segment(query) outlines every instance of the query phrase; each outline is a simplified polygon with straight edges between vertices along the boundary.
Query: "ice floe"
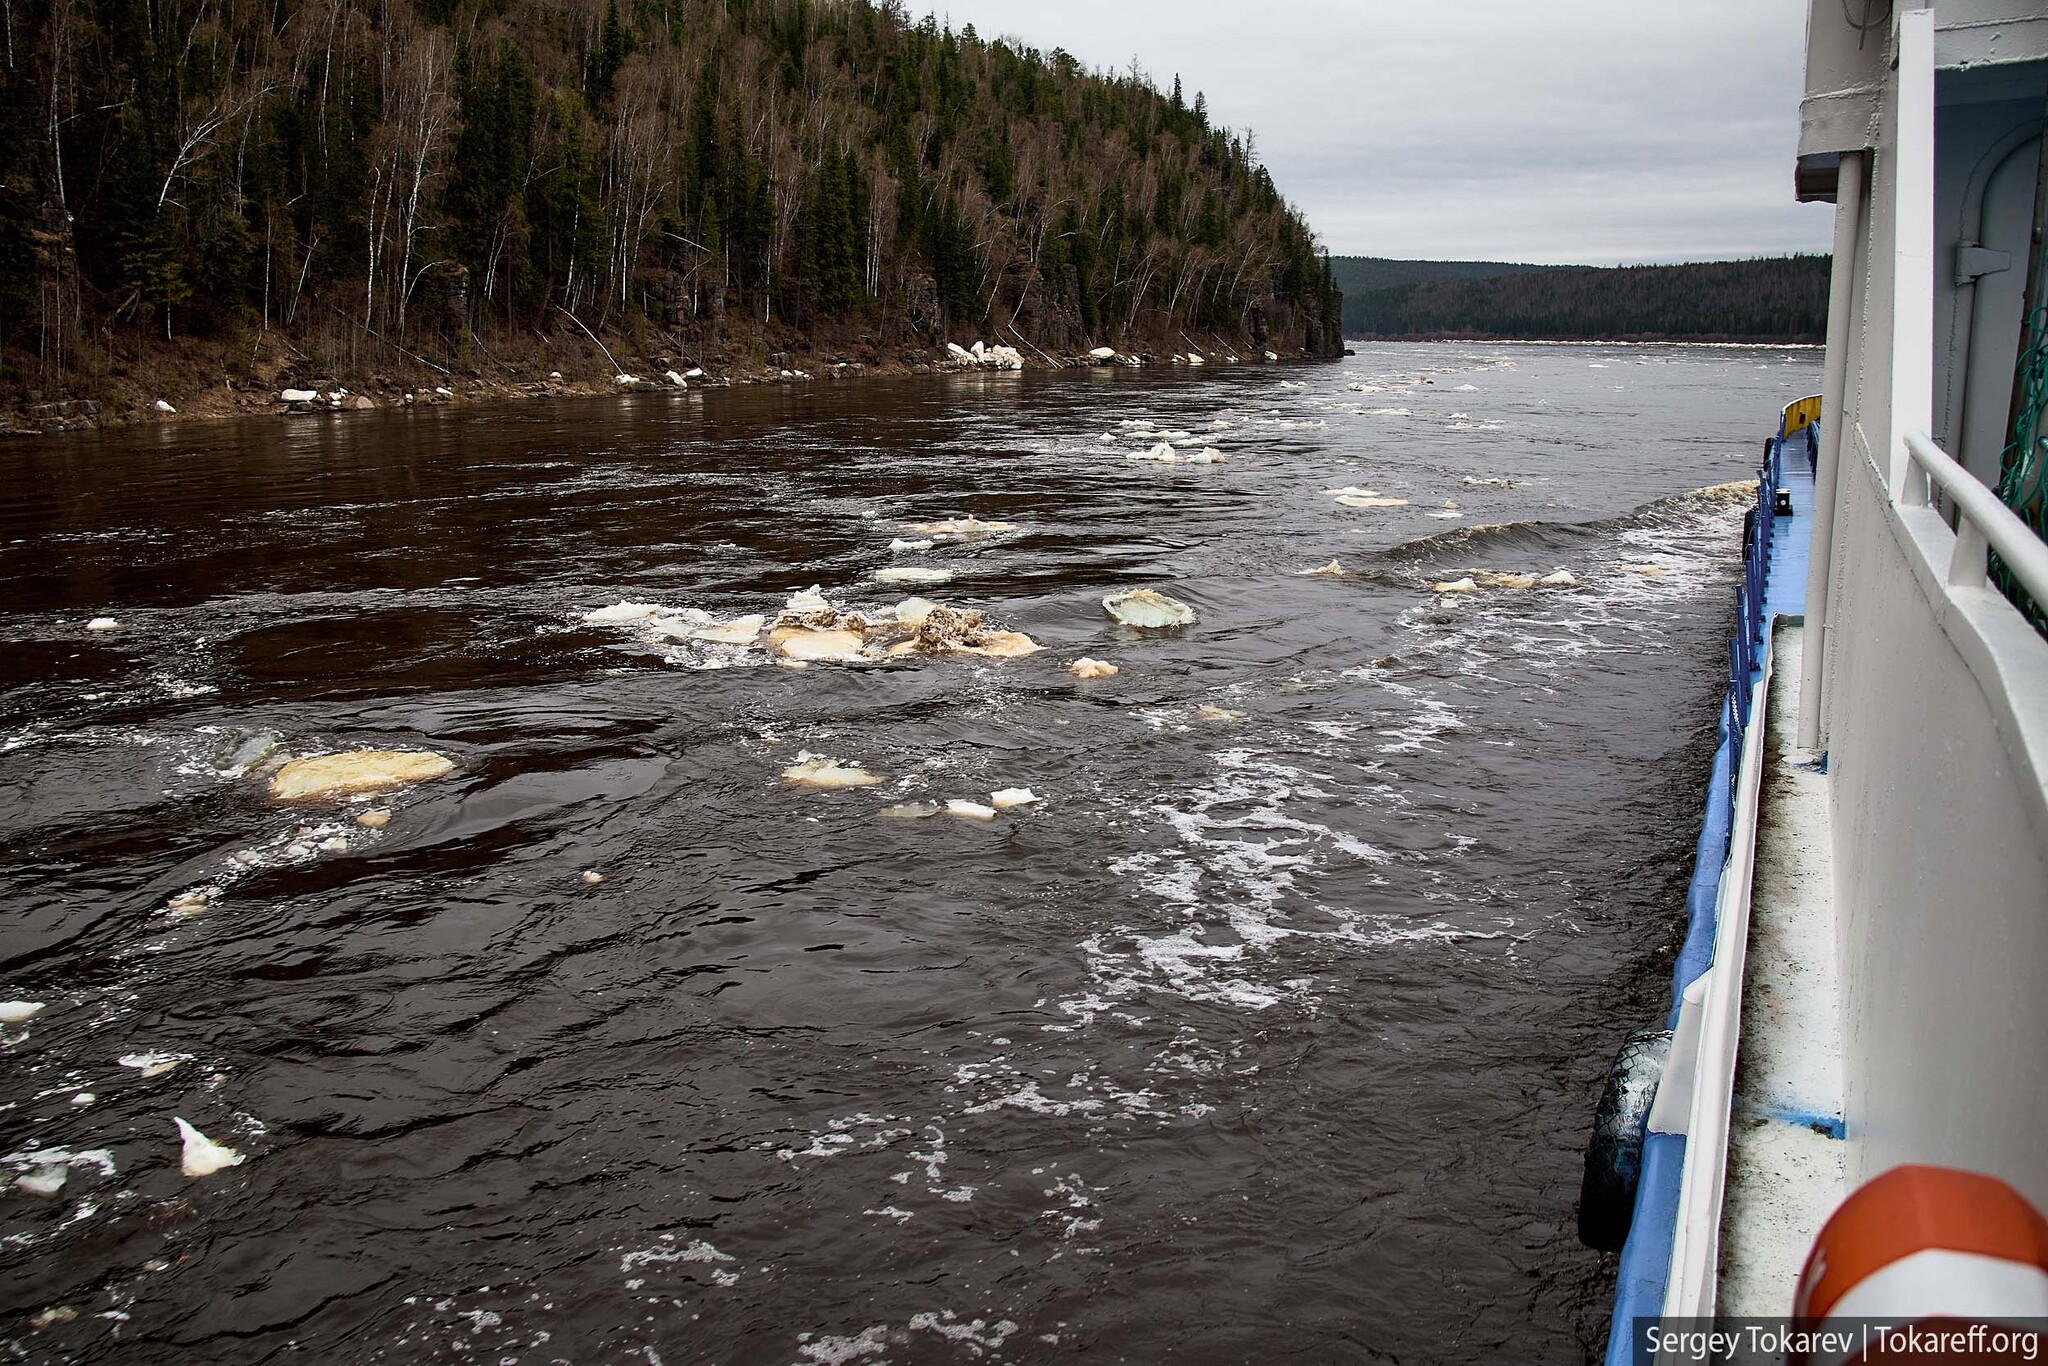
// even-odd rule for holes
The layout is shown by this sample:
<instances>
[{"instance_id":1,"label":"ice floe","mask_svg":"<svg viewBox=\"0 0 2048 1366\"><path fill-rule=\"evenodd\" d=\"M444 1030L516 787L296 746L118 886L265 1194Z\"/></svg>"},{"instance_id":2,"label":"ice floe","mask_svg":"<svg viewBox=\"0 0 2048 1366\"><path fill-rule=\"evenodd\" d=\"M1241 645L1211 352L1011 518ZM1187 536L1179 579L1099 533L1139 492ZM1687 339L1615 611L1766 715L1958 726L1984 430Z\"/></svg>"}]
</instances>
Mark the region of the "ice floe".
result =
<instances>
[{"instance_id":1,"label":"ice floe","mask_svg":"<svg viewBox=\"0 0 2048 1366\"><path fill-rule=\"evenodd\" d=\"M907 524L908 529L932 536L970 536L1003 533L1017 530L1017 524L999 521L984 521L970 514L963 517L948 518L930 522Z\"/></svg>"},{"instance_id":2,"label":"ice floe","mask_svg":"<svg viewBox=\"0 0 2048 1366\"><path fill-rule=\"evenodd\" d=\"M996 810L1000 811L1037 803L1044 800L1027 788L1008 788L993 792L991 796L991 804Z\"/></svg>"},{"instance_id":3,"label":"ice floe","mask_svg":"<svg viewBox=\"0 0 2048 1366\"><path fill-rule=\"evenodd\" d=\"M799 754L797 762L783 770L782 777L788 784L826 790L837 790L883 785L886 779L855 764L847 765L828 757L813 755L806 751Z\"/></svg>"},{"instance_id":4,"label":"ice floe","mask_svg":"<svg viewBox=\"0 0 2048 1366\"><path fill-rule=\"evenodd\" d=\"M1083 680L1093 680L1115 676L1120 672L1119 667L1106 661L1083 656L1067 664L1067 670L1073 677Z\"/></svg>"},{"instance_id":5,"label":"ice floe","mask_svg":"<svg viewBox=\"0 0 2048 1366\"><path fill-rule=\"evenodd\" d=\"M268 792L274 800L293 801L383 792L444 776L456 767L449 758L429 751L355 750L296 759L283 765L272 778Z\"/></svg>"},{"instance_id":6,"label":"ice floe","mask_svg":"<svg viewBox=\"0 0 2048 1366\"><path fill-rule=\"evenodd\" d=\"M941 568L906 566L881 569L874 573L873 578L879 582L935 586L950 582L954 576L953 571Z\"/></svg>"},{"instance_id":7,"label":"ice floe","mask_svg":"<svg viewBox=\"0 0 2048 1366\"><path fill-rule=\"evenodd\" d=\"M171 1072L184 1063L192 1060L192 1054L150 1051L122 1055L116 1060L119 1066L137 1071L143 1079L148 1079Z\"/></svg>"},{"instance_id":8,"label":"ice floe","mask_svg":"<svg viewBox=\"0 0 2048 1366\"><path fill-rule=\"evenodd\" d=\"M1106 597L1101 601L1105 611L1120 624L1143 629L1156 629L1186 626L1197 620L1197 614L1191 606L1151 589L1137 589Z\"/></svg>"},{"instance_id":9,"label":"ice floe","mask_svg":"<svg viewBox=\"0 0 2048 1366\"><path fill-rule=\"evenodd\" d=\"M0 1023L14 1024L27 1022L43 1012L46 1008L46 1003L20 1000L0 1002Z\"/></svg>"},{"instance_id":10,"label":"ice floe","mask_svg":"<svg viewBox=\"0 0 2048 1366\"><path fill-rule=\"evenodd\" d=\"M201 1178L244 1162L246 1157L234 1149L214 1142L184 1119L174 1117L174 1122L182 1138L181 1170L188 1178Z\"/></svg>"}]
</instances>

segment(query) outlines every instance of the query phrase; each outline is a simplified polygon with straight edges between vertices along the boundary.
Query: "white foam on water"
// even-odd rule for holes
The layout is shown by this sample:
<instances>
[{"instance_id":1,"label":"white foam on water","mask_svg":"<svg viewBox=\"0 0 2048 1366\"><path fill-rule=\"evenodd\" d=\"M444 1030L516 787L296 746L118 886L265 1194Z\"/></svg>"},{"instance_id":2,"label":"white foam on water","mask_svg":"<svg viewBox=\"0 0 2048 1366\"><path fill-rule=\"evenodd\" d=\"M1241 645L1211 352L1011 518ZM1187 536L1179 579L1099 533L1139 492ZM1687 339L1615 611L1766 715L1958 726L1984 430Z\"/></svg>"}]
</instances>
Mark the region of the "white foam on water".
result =
<instances>
[{"instance_id":1,"label":"white foam on water","mask_svg":"<svg viewBox=\"0 0 2048 1366\"><path fill-rule=\"evenodd\" d=\"M872 1325L851 1336L840 1336L803 1334L799 1336L798 1354L802 1357L821 1366L844 1366L858 1359L884 1356L887 1349L887 1325Z\"/></svg>"},{"instance_id":2,"label":"white foam on water","mask_svg":"<svg viewBox=\"0 0 2048 1366\"><path fill-rule=\"evenodd\" d=\"M629 1273L639 1268L654 1265L732 1263L737 1259L703 1240L693 1240L685 1244L674 1233L663 1233L654 1247L627 1252L621 1257L620 1272Z\"/></svg>"},{"instance_id":3,"label":"white foam on water","mask_svg":"<svg viewBox=\"0 0 2048 1366\"><path fill-rule=\"evenodd\" d=\"M1008 1339L1018 1331L1020 1326L1012 1320L1004 1319L991 1323L979 1317L963 1321L951 1309L936 1312L923 1312L913 1315L909 1322L910 1330L933 1332L953 1342L968 1344L991 1351L1000 1350Z\"/></svg>"}]
</instances>

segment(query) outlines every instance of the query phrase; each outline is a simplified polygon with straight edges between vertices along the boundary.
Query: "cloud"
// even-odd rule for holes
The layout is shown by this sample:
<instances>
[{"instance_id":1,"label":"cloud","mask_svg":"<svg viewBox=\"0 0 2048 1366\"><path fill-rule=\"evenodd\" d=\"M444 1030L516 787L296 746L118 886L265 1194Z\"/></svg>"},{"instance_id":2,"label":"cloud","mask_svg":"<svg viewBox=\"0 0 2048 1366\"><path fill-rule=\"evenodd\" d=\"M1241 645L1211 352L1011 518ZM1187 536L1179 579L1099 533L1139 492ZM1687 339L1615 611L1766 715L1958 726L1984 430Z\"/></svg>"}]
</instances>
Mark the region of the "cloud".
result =
<instances>
[{"instance_id":1,"label":"cloud","mask_svg":"<svg viewBox=\"0 0 2048 1366\"><path fill-rule=\"evenodd\" d=\"M1255 134L1260 156L1334 252L1388 256L1614 263L1826 250L1832 212L1792 202L1791 175L1803 62L1803 8L1776 0L1728 0L1679 7L1631 0L1565 0L1543 7L1498 0L1440 0L1422 7L1377 0L1178 0L1035 0L1028 8L986 0L951 0L911 8L1046 50L1060 46L1092 66L1128 69L1134 60L1164 87L1179 74L1189 95L1204 92L1214 120Z\"/></svg>"}]
</instances>

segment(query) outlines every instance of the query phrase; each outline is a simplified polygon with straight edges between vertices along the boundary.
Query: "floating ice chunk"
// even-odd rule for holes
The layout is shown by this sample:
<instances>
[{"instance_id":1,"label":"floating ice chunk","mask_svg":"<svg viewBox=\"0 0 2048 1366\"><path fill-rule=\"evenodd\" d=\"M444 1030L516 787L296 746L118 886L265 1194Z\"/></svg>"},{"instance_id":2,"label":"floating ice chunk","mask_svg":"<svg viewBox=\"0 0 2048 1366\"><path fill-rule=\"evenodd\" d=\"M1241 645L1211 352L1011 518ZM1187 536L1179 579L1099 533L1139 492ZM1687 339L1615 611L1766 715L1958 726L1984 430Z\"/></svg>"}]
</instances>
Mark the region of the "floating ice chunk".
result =
<instances>
[{"instance_id":1,"label":"floating ice chunk","mask_svg":"<svg viewBox=\"0 0 2048 1366\"><path fill-rule=\"evenodd\" d=\"M909 597L898 603L894 610L895 619L900 623L915 628L923 625L939 605L933 601L922 597Z\"/></svg>"},{"instance_id":2,"label":"floating ice chunk","mask_svg":"<svg viewBox=\"0 0 2048 1366\"><path fill-rule=\"evenodd\" d=\"M1538 581L1540 585L1548 587L1572 587L1578 585L1578 581L1567 569L1560 567L1549 574L1542 576Z\"/></svg>"},{"instance_id":3,"label":"floating ice chunk","mask_svg":"<svg viewBox=\"0 0 2048 1366\"><path fill-rule=\"evenodd\" d=\"M906 566L887 568L876 571L872 576L876 581L886 583L902 583L924 585L937 585L950 582L954 576L953 571L939 568Z\"/></svg>"},{"instance_id":4,"label":"floating ice chunk","mask_svg":"<svg viewBox=\"0 0 2048 1366\"><path fill-rule=\"evenodd\" d=\"M81 1092L74 1095L70 1102L73 1106L84 1107L94 1104L97 1099L96 1095L90 1092Z\"/></svg>"},{"instance_id":5,"label":"floating ice chunk","mask_svg":"<svg viewBox=\"0 0 2048 1366\"><path fill-rule=\"evenodd\" d=\"M655 640L673 640L691 637L699 630L713 625L714 619L708 611L693 608L665 609L658 615L646 621L644 628L646 635Z\"/></svg>"},{"instance_id":6,"label":"floating ice chunk","mask_svg":"<svg viewBox=\"0 0 2048 1366\"><path fill-rule=\"evenodd\" d=\"M593 869L586 869L581 872L580 877L585 884L594 886L602 884L605 880L605 875Z\"/></svg>"},{"instance_id":7,"label":"floating ice chunk","mask_svg":"<svg viewBox=\"0 0 2048 1366\"><path fill-rule=\"evenodd\" d=\"M236 1150L216 1143L208 1138L184 1119L174 1117L174 1121L183 1139L181 1170L185 1176L193 1178L205 1177L225 1168L242 1164L247 1159Z\"/></svg>"},{"instance_id":8,"label":"floating ice chunk","mask_svg":"<svg viewBox=\"0 0 2048 1366\"><path fill-rule=\"evenodd\" d=\"M1014 531L1018 528L1012 523L997 521L983 521L969 514L961 518L951 518L929 523L910 524L910 529L931 535L964 536Z\"/></svg>"},{"instance_id":9,"label":"floating ice chunk","mask_svg":"<svg viewBox=\"0 0 2048 1366\"><path fill-rule=\"evenodd\" d=\"M1009 788L992 792L991 804L998 811L1008 810L1017 807L1037 803L1043 800L1028 788Z\"/></svg>"},{"instance_id":10,"label":"floating ice chunk","mask_svg":"<svg viewBox=\"0 0 2048 1366\"><path fill-rule=\"evenodd\" d=\"M920 801L894 805L883 808L877 813L881 817L891 819L924 819L939 814L944 808L940 803L931 801Z\"/></svg>"},{"instance_id":11,"label":"floating ice chunk","mask_svg":"<svg viewBox=\"0 0 2048 1366\"><path fill-rule=\"evenodd\" d=\"M1511 573L1496 573L1485 576L1485 586L1521 591L1535 588L1538 581L1535 575Z\"/></svg>"},{"instance_id":12,"label":"floating ice chunk","mask_svg":"<svg viewBox=\"0 0 2048 1366\"><path fill-rule=\"evenodd\" d=\"M1624 565L1624 569L1637 574L1653 577L1663 577L1667 571L1660 566L1652 564L1642 564L1640 565Z\"/></svg>"},{"instance_id":13,"label":"floating ice chunk","mask_svg":"<svg viewBox=\"0 0 2048 1366\"><path fill-rule=\"evenodd\" d=\"M109 632L121 629L121 624L115 617L94 617L86 623L85 630L93 632Z\"/></svg>"},{"instance_id":14,"label":"floating ice chunk","mask_svg":"<svg viewBox=\"0 0 2048 1366\"><path fill-rule=\"evenodd\" d=\"M1326 564L1313 568L1297 572L1297 576L1313 576L1336 577L1345 576L1349 573L1338 560L1334 559Z\"/></svg>"},{"instance_id":15,"label":"floating ice chunk","mask_svg":"<svg viewBox=\"0 0 2048 1366\"><path fill-rule=\"evenodd\" d=\"M823 595L819 586L814 585L808 589L799 591L791 595L783 608L785 614L798 614L816 612L826 612L834 610L833 606Z\"/></svg>"},{"instance_id":16,"label":"floating ice chunk","mask_svg":"<svg viewBox=\"0 0 2048 1366\"><path fill-rule=\"evenodd\" d=\"M1202 702L1197 708L1197 714L1203 719L1222 722L1235 722L1245 719L1245 713Z\"/></svg>"},{"instance_id":17,"label":"floating ice chunk","mask_svg":"<svg viewBox=\"0 0 2048 1366\"><path fill-rule=\"evenodd\" d=\"M625 625L669 614L671 609L652 603L621 602L616 604L586 612L581 619L585 625Z\"/></svg>"},{"instance_id":18,"label":"floating ice chunk","mask_svg":"<svg viewBox=\"0 0 2048 1366\"><path fill-rule=\"evenodd\" d=\"M1429 518L1443 520L1460 519L1464 517L1465 513L1455 510L1439 510L1425 513L1424 515Z\"/></svg>"},{"instance_id":19,"label":"floating ice chunk","mask_svg":"<svg viewBox=\"0 0 2048 1366\"><path fill-rule=\"evenodd\" d=\"M1119 422L1119 427L1127 431L1144 432L1150 432L1156 428L1156 423L1148 419L1126 419Z\"/></svg>"},{"instance_id":20,"label":"floating ice chunk","mask_svg":"<svg viewBox=\"0 0 2048 1366\"><path fill-rule=\"evenodd\" d=\"M1453 392L1477 392L1479 387L1468 383L1455 386Z\"/></svg>"},{"instance_id":21,"label":"floating ice chunk","mask_svg":"<svg viewBox=\"0 0 2048 1366\"><path fill-rule=\"evenodd\" d=\"M711 643L734 645L752 644L766 624L766 617L760 613L737 618L727 623L693 628L688 633L689 639Z\"/></svg>"},{"instance_id":22,"label":"floating ice chunk","mask_svg":"<svg viewBox=\"0 0 2048 1366\"><path fill-rule=\"evenodd\" d=\"M24 1023L34 1018L46 1009L46 1003L17 1000L0 1002L0 1023L13 1024Z\"/></svg>"},{"instance_id":23,"label":"floating ice chunk","mask_svg":"<svg viewBox=\"0 0 2048 1366\"><path fill-rule=\"evenodd\" d=\"M360 813L354 818L357 825L367 829L382 829L388 826L392 813L389 808L374 808Z\"/></svg>"},{"instance_id":24,"label":"floating ice chunk","mask_svg":"<svg viewBox=\"0 0 2048 1366\"><path fill-rule=\"evenodd\" d=\"M191 917L203 914L211 908L211 894L203 889L195 889L178 894L168 901L165 908L172 915L183 917Z\"/></svg>"},{"instance_id":25,"label":"floating ice chunk","mask_svg":"<svg viewBox=\"0 0 2048 1366\"><path fill-rule=\"evenodd\" d=\"M143 1079L148 1079L171 1072L183 1063L191 1060L191 1055L179 1053L145 1052L121 1055L117 1060L118 1065L138 1071Z\"/></svg>"},{"instance_id":26,"label":"floating ice chunk","mask_svg":"<svg viewBox=\"0 0 2048 1366\"><path fill-rule=\"evenodd\" d=\"M59 1196L68 1178L68 1167L61 1164L50 1164L37 1167L18 1178L15 1184L25 1194L43 1199L54 1199Z\"/></svg>"},{"instance_id":27,"label":"floating ice chunk","mask_svg":"<svg viewBox=\"0 0 2048 1366\"><path fill-rule=\"evenodd\" d=\"M1120 672L1119 667L1106 661L1087 657L1082 657L1067 664L1067 671L1077 679L1090 680L1115 676Z\"/></svg>"},{"instance_id":28,"label":"floating ice chunk","mask_svg":"<svg viewBox=\"0 0 2048 1366\"><path fill-rule=\"evenodd\" d=\"M798 762L783 771L782 778L793 785L832 790L882 785L885 779L856 765L842 765L833 759L804 752L798 756Z\"/></svg>"},{"instance_id":29,"label":"floating ice chunk","mask_svg":"<svg viewBox=\"0 0 2048 1366\"><path fill-rule=\"evenodd\" d=\"M438 778L454 770L454 763L443 755L425 751L358 750L299 759L285 764L272 779L268 793L275 800L288 801L379 792Z\"/></svg>"},{"instance_id":30,"label":"floating ice chunk","mask_svg":"<svg viewBox=\"0 0 2048 1366\"><path fill-rule=\"evenodd\" d=\"M1166 462L1176 462L1182 458L1169 443L1161 442L1142 452L1133 452L1128 455L1128 459Z\"/></svg>"},{"instance_id":31,"label":"floating ice chunk","mask_svg":"<svg viewBox=\"0 0 2048 1366\"><path fill-rule=\"evenodd\" d=\"M1150 589L1137 589L1103 598L1103 606L1110 616L1123 625L1146 629L1178 627L1191 624L1197 619L1195 610L1191 606Z\"/></svg>"},{"instance_id":32,"label":"floating ice chunk","mask_svg":"<svg viewBox=\"0 0 2048 1366\"><path fill-rule=\"evenodd\" d=\"M993 807L965 800L955 799L946 801L944 809L946 814L959 818L980 821L993 821L997 816L997 810Z\"/></svg>"},{"instance_id":33,"label":"floating ice chunk","mask_svg":"<svg viewBox=\"0 0 2048 1366\"><path fill-rule=\"evenodd\" d=\"M1454 580L1434 583L1431 591L1442 594L1466 594L1478 592L1478 585L1472 577L1465 576Z\"/></svg>"},{"instance_id":34,"label":"floating ice chunk","mask_svg":"<svg viewBox=\"0 0 2048 1366\"><path fill-rule=\"evenodd\" d=\"M913 539L896 538L891 541L887 548L891 554L915 553L932 549L937 542L929 539L911 540Z\"/></svg>"},{"instance_id":35,"label":"floating ice chunk","mask_svg":"<svg viewBox=\"0 0 2048 1366\"><path fill-rule=\"evenodd\" d=\"M1280 382L1280 387L1284 389L1301 390L1309 386L1304 382L1284 380Z\"/></svg>"},{"instance_id":36,"label":"floating ice chunk","mask_svg":"<svg viewBox=\"0 0 2048 1366\"><path fill-rule=\"evenodd\" d=\"M1186 463L1209 465L1224 463L1228 460L1220 451L1212 447L1207 447L1198 453L1185 457Z\"/></svg>"},{"instance_id":37,"label":"floating ice chunk","mask_svg":"<svg viewBox=\"0 0 2048 1366\"><path fill-rule=\"evenodd\" d=\"M1356 486L1347 486L1342 488L1326 490L1328 494L1334 498L1355 497L1374 497L1378 496L1377 490Z\"/></svg>"},{"instance_id":38,"label":"floating ice chunk","mask_svg":"<svg viewBox=\"0 0 2048 1366\"><path fill-rule=\"evenodd\" d=\"M860 632L849 629L825 629L798 627L778 627L770 636L771 647L786 661L807 662L862 663L872 662L864 652L865 641Z\"/></svg>"},{"instance_id":39,"label":"floating ice chunk","mask_svg":"<svg viewBox=\"0 0 2048 1366\"><path fill-rule=\"evenodd\" d=\"M1191 351L1187 356L1187 363L1192 366L1200 366L1206 363L1203 357L1199 354Z\"/></svg>"},{"instance_id":40,"label":"floating ice chunk","mask_svg":"<svg viewBox=\"0 0 2048 1366\"><path fill-rule=\"evenodd\" d=\"M1409 505L1409 500L1398 498L1349 495L1337 497L1336 501L1342 506L1358 509L1370 509L1404 507Z\"/></svg>"}]
</instances>

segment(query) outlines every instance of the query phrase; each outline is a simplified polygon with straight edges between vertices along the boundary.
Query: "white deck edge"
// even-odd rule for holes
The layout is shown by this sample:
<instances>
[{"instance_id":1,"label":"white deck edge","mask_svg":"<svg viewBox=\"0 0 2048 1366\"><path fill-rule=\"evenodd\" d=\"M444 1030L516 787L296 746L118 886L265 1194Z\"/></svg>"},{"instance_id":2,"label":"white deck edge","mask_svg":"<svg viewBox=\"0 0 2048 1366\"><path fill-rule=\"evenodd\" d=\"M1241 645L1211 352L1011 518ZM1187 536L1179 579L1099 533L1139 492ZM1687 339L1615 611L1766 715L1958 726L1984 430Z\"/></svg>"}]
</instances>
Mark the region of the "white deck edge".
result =
<instances>
[{"instance_id":1,"label":"white deck edge","mask_svg":"<svg viewBox=\"0 0 2048 1366\"><path fill-rule=\"evenodd\" d=\"M1683 1092L1689 1099L1685 1129L1687 1137L1667 1290L1662 1312L1665 1318L1712 1317L1715 1303L1723 1193L1741 1021L1741 1005L1769 689L1774 669L1774 633L1767 630L1759 676L1752 686L1751 722L1744 734L1741 765L1732 815L1728 859L1723 869L1717 894L1714 952L1698 1014L1698 1050ZM1674 1081L1667 1074L1659 1096Z\"/></svg>"}]
</instances>

